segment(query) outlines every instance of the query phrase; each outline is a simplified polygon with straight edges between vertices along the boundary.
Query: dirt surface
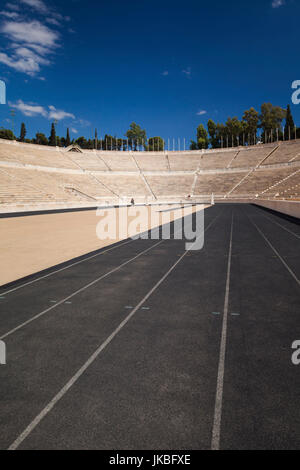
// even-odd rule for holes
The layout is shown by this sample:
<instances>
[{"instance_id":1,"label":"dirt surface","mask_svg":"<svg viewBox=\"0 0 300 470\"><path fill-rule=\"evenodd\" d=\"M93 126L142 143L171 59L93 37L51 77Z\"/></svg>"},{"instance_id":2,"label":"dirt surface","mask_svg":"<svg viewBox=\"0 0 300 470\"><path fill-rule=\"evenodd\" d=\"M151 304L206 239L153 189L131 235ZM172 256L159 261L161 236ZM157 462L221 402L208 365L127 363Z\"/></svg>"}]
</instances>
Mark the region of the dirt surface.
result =
<instances>
[{"instance_id":1,"label":"dirt surface","mask_svg":"<svg viewBox=\"0 0 300 470\"><path fill-rule=\"evenodd\" d=\"M140 231L158 226L167 221L161 218L170 214L171 221L183 216L180 206L154 206L152 209L156 216L151 218L150 207L139 207L102 210L97 214L95 210L80 212L59 213L0 219L0 238L1 242L0 255L0 286L85 254L110 245L124 239ZM112 225L111 238L99 239L96 232L97 225L103 236L105 224L109 221ZM191 212L206 207L200 205L195 207L186 209L186 215ZM129 224L131 233L123 229ZM135 211L139 211L135 217L131 211ZM119 231L119 219L123 230ZM140 225L135 227L135 218ZM160 219L155 218L160 214ZM169 212L170 207L173 211Z\"/></svg>"}]
</instances>

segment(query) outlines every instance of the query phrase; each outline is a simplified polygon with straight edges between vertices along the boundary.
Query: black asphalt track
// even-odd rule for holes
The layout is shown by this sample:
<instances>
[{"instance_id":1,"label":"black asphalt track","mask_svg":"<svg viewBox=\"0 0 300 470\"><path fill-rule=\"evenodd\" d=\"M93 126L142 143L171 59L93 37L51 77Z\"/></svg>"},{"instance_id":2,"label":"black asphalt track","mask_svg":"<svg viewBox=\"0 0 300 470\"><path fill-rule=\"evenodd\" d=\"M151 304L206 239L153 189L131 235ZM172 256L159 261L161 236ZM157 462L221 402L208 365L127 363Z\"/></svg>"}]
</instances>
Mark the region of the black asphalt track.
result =
<instances>
[{"instance_id":1,"label":"black asphalt track","mask_svg":"<svg viewBox=\"0 0 300 470\"><path fill-rule=\"evenodd\" d=\"M300 338L300 256L299 252L300 226L275 214L261 210L254 206L223 204L205 210L205 244L202 250L185 253L185 240L137 240L119 244L110 251L101 250L96 256L45 278L33 276L31 284L21 283L0 289L1 324L0 335L7 347L7 366L0 365L0 448L37 449L211 449L215 414L216 391L219 384L220 345L224 332L224 307L226 288L229 284L228 307L220 436L219 449L300 449L300 410L299 405L300 367L292 364L292 343ZM130 314L134 314L125 325L121 324ZM231 261L229 280L227 275L229 257ZM232 232L232 257L229 251ZM92 357L102 344L104 348Z\"/></svg>"}]
</instances>

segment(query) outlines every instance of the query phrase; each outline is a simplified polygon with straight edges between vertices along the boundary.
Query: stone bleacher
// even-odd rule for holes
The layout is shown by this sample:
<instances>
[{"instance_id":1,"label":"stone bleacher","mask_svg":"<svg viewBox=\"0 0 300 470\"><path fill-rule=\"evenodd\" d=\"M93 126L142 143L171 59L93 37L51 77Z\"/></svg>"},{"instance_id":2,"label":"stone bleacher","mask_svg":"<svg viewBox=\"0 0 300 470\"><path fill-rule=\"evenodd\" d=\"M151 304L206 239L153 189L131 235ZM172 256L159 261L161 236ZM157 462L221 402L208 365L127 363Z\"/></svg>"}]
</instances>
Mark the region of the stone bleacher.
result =
<instances>
[{"instance_id":1,"label":"stone bleacher","mask_svg":"<svg viewBox=\"0 0 300 470\"><path fill-rule=\"evenodd\" d=\"M270 153L276 149L277 145L273 144L273 145L258 146L240 150L237 156L234 160L230 165L230 168L236 168L255 167L266 159Z\"/></svg>"},{"instance_id":2,"label":"stone bleacher","mask_svg":"<svg viewBox=\"0 0 300 470\"><path fill-rule=\"evenodd\" d=\"M77 168L80 168L87 171L106 171L107 167L101 158L96 153L89 151L91 152L68 152L68 158L75 164Z\"/></svg>"},{"instance_id":3,"label":"stone bleacher","mask_svg":"<svg viewBox=\"0 0 300 470\"><path fill-rule=\"evenodd\" d=\"M278 183L274 185L264 192L264 195L268 197L294 198L300 198L300 168L289 175Z\"/></svg>"},{"instance_id":4,"label":"stone bleacher","mask_svg":"<svg viewBox=\"0 0 300 470\"><path fill-rule=\"evenodd\" d=\"M236 185L248 174L244 172L226 172L228 173L201 174L198 178L195 186L194 193L195 196L199 195L206 195L213 194L217 196L226 196L234 187Z\"/></svg>"},{"instance_id":5,"label":"stone bleacher","mask_svg":"<svg viewBox=\"0 0 300 470\"><path fill-rule=\"evenodd\" d=\"M55 147L41 146L30 144L8 143L2 140L1 139L0 150L0 161L13 161L24 165L43 166L55 168L70 169L76 169L76 165L68 158L68 154L58 151Z\"/></svg>"},{"instance_id":6,"label":"stone bleacher","mask_svg":"<svg viewBox=\"0 0 300 470\"><path fill-rule=\"evenodd\" d=\"M290 142L283 142L279 143L278 147L274 153L264 162L264 165L287 163L293 161L300 160L299 156L300 156L300 141L292 141Z\"/></svg>"},{"instance_id":7,"label":"stone bleacher","mask_svg":"<svg viewBox=\"0 0 300 470\"><path fill-rule=\"evenodd\" d=\"M109 188L114 196L131 198L134 197L146 197L150 195L144 182L139 174L133 175L121 175L105 174L97 175L95 174L98 180L108 188Z\"/></svg>"},{"instance_id":8,"label":"stone bleacher","mask_svg":"<svg viewBox=\"0 0 300 470\"><path fill-rule=\"evenodd\" d=\"M147 152L142 152L140 153L135 155L135 159L140 170L143 171L167 171L169 170L167 158L166 158L165 154L159 154L152 152L151 153Z\"/></svg>"},{"instance_id":9,"label":"stone bleacher","mask_svg":"<svg viewBox=\"0 0 300 470\"><path fill-rule=\"evenodd\" d=\"M5 204L9 202L11 204L26 204L35 203L54 202L55 198L52 193L48 193L39 189L39 188L31 185L29 180L25 182L24 180L20 179L11 173L9 169L8 173L6 170L0 169L0 204Z\"/></svg>"},{"instance_id":10,"label":"stone bleacher","mask_svg":"<svg viewBox=\"0 0 300 470\"><path fill-rule=\"evenodd\" d=\"M103 152L98 151L97 153L100 157L105 163L107 169L113 171L137 171L136 165L131 155L127 152L115 152L111 151Z\"/></svg>"},{"instance_id":11,"label":"stone bleacher","mask_svg":"<svg viewBox=\"0 0 300 470\"><path fill-rule=\"evenodd\" d=\"M228 167L232 160L237 156L238 152L238 150L234 151L214 152L209 153L211 152L204 153L200 161L200 169L220 169Z\"/></svg>"},{"instance_id":12,"label":"stone bleacher","mask_svg":"<svg viewBox=\"0 0 300 470\"><path fill-rule=\"evenodd\" d=\"M232 193L232 196L235 197L238 195L244 195L254 196L259 195L270 188L294 173L296 169L292 168L268 169L260 168L247 177Z\"/></svg>"},{"instance_id":13,"label":"stone bleacher","mask_svg":"<svg viewBox=\"0 0 300 470\"><path fill-rule=\"evenodd\" d=\"M168 152L168 158L171 172L172 171L196 171L198 168L200 164L201 157L201 153L192 154L190 153L186 153Z\"/></svg>"},{"instance_id":14,"label":"stone bleacher","mask_svg":"<svg viewBox=\"0 0 300 470\"><path fill-rule=\"evenodd\" d=\"M36 207L41 204L56 203L68 205L73 204L88 204L95 205L98 201L115 202L120 198L130 201L132 197L136 200L182 200L189 196L195 198L203 196L207 197L213 193L217 199L261 196L299 198L300 170L300 141L286 142L233 149L180 152L128 152L81 150L75 147L67 149L40 146L0 140L0 210L5 211L5 205L20 205Z\"/></svg>"},{"instance_id":15,"label":"stone bleacher","mask_svg":"<svg viewBox=\"0 0 300 470\"><path fill-rule=\"evenodd\" d=\"M171 175L159 176L147 175L146 178L152 190L156 197L175 196L182 197L186 197L192 194L192 187L194 179L194 175L181 175L177 176Z\"/></svg>"}]
</instances>

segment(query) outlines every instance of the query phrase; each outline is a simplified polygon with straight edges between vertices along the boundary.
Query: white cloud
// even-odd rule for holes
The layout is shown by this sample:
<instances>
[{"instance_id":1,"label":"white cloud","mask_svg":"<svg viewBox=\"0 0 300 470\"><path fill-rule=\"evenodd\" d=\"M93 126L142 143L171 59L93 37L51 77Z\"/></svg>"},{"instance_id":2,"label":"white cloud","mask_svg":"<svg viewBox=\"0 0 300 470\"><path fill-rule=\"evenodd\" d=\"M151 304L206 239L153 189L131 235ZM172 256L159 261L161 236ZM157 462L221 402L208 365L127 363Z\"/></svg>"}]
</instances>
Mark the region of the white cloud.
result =
<instances>
[{"instance_id":1,"label":"white cloud","mask_svg":"<svg viewBox=\"0 0 300 470\"><path fill-rule=\"evenodd\" d=\"M20 0L21 2L25 4L42 13L44 13L48 11L48 9L44 2L41 0Z\"/></svg>"},{"instance_id":2,"label":"white cloud","mask_svg":"<svg viewBox=\"0 0 300 470\"><path fill-rule=\"evenodd\" d=\"M62 110L58 110L53 106L49 106L49 111L44 107L35 103L25 103L20 99L15 103L9 102L9 106L19 111L26 116L30 117L34 117L41 116L50 120L61 120L66 118L70 118L75 119L75 116L72 114Z\"/></svg>"},{"instance_id":3,"label":"white cloud","mask_svg":"<svg viewBox=\"0 0 300 470\"><path fill-rule=\"evenodd\" d=\"M22 100L18 100L16 104L9 102L9 106L18 110L23 114L30 117L42 116L46 118L48 117L48 114L45 108L41 106L29 103L29 104L24 103Z\"/></svg>"},{"instance_id":4,"label":"white cloud","mask_svg":"<svg viewBox=\"0 0 300 470\"><path fill-rule=\"evenodd\" d=\"M75 117L73 114L66 112L62 110L58 110L53 106L49 106L50 111L49 114L49 119L52 119L61 120L66 118L70 118L75 119Z\"/></svg>"},{"instance_id":5,"label":"white cloud","mask_svg":"<svg viewBox=\"0 0 300 470\"><path fill-rule=\"evenodd\" d=\"M25 44L26 47L31 47L29 48L35 51L40 55L44 56L48 55L52 53L52 50L46 47L41 46L36 44ZM12 43L11 46L11 47L16 49L21 46L20 45L16 43Z\"/></svg>"},{"instance_id":6,"label":"white cloud","mask_svg":"<svg viewBox=\"0 0 300 470\"><path fill-rule=\"evenodd\" d=\"M2 63L20 72L22 72L32 76L39 72L40 71L40 67L38 63L36 62L31 58L20 58L16 56L12 56L12 57L9 56L5 53L1 53L0 51L0 63Z\"/></svg>"},{"instance_id":7,"label":"white cloud","mask_svg":"<svg viewBox=\"0 0 300 470\"><path fill-rule=\"evenodd\" d=\"M15 12L1 11L0 14L1 15L7 18L11 19L15 19L19 18L19 14Z\"/></svg>"},{"instance_id":8,"label":"white cloud","mask_svg":"<svg viewBox=\"0 0 300 470\"><path fill-rule=\"evenodd\" d=\"M207 114L207 111L205 110L199 110L196 114L200 116L203 115Z\"/></svg>"},{"instance_id":9,"label":"white cloud","mask_svg":"<svg viewBox=\"0 0 300 470\"><path fill-rule=\"evenodd\" d=\"M162 72L163 77L164 76L168 76L169 75L169 71L165 70L167 71Z\"/></svg>"},{"instance_id":10,"label":"white cloud","mask_svg":"<svg viewBox=\"0 0 300 470\"><path fill-rule=\"evenodd\" d=\"M70 129L72 133L77 134L78 134L78 130L74 128L72 128Z\"/></svg>"},{"instance_id":11,"label":"white cloud","mask_svg":"<svg viewBox=\"0 0 300 470\"><path fill-rule=\"evenodd\" d=\"M5 10L0 11L0 31L8 40L4 50L0 51L0 62L16 70L27 74L31 76L37 76L42 65L50 65L51 61L46 57L55 53L56 49L61 46L61 35L56 28L61 26L63 21L68 22L72 19L68 16L64 16L47 5L46 0L13 0L5 4ZM30 13L27 9L33 9L35 14L39 15L39 19L28 19Z\"/></svg>"},{"instance_id":12,"label":"white cloud","mask_svg":"<svg viewBox=\"0 0 300 470\"><path fill-rule=\"evenodd\" d=\"M273 0L272 3L272 8L278 8L284 5L285 4L285 0Z\"/></svg>"},{"instance_id":13,"label":"white cloud","mask_svg":"<svg viewBox=\"0 0 300 470\"><path fill-rule=\"evenodd\" d=\"M5 21L2 25L0 29L8 38L11 42L7 48L12 50L9 55L7 52L0 52L0 62L18 71L34 76L40 72L40 65L50 65L50 61L44 56L51 54L57 46L57 41L60 35L38 21L21 22L13 21Z\"/></svg>"},{"instance_id":14,"label":"white cloud","mask_svg":"<svg viewBox=\"0 0 300 470\"><path fill-rule=\"evenodd\" d=\"M33 44L45 47L52 48L57 47L57 41L59 37L58 33L50 29L46 26L42 24L38 21L22 22L17 22L7 21L1 26L1 31L13 41L22 42L22 43Z\"/></svg>"},{"instance_id":15,"label":"white cloud","mask_svg":"<svg viewBox=\"0 0 300 470\"><path fill-rule=\"evenodd\" d=\"M16 48L15 50L15 54L19 56L29 60L30 59L38 64L45 65L49 65L50 63L50 61L49 60L42 57L31 50L25 47L19 46L21 47Z\"/></svg>"}]
</instances>

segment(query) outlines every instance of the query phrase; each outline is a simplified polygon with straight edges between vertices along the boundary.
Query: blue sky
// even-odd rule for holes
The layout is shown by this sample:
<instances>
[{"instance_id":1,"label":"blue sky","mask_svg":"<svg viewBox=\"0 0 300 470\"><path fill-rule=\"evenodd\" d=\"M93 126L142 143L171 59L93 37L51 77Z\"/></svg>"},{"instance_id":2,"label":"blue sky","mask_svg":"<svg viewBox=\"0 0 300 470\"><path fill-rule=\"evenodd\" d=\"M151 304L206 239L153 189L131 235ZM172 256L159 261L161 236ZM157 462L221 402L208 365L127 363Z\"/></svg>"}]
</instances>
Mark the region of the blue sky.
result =
<instances>
[{"instance_id":1,"label":"blue sky","mask_svg":"<svg viewBox=\"0 0 300 470\"><path fill-rule=\"evenodd\" d=\"M133 120L146 129L148 137L159 135L165 138L193 139L197 125L211 119L221 122L232 116L242 117L242 112L252 106L257 109L265 101L285 107L290 102L295 120L300 127L300 105L291 104L291 85L294 80L300 80L299 37L300 0L205 1L197 0L113 0L109 2L100 0L9 0L0 4L0 76L7 84L7 105L0 105L0 126L10 127L9 114L11 107L16 110L15 125L17 136L21 121L25 122L30 138L38 131L49 134L51 121L58 119L57 133L65 136L67 126L72 129L71 136L76 138L82 135L92 138L95 126L102 137L106 132L122 137Z\"/></svg>"}]
</instances>

